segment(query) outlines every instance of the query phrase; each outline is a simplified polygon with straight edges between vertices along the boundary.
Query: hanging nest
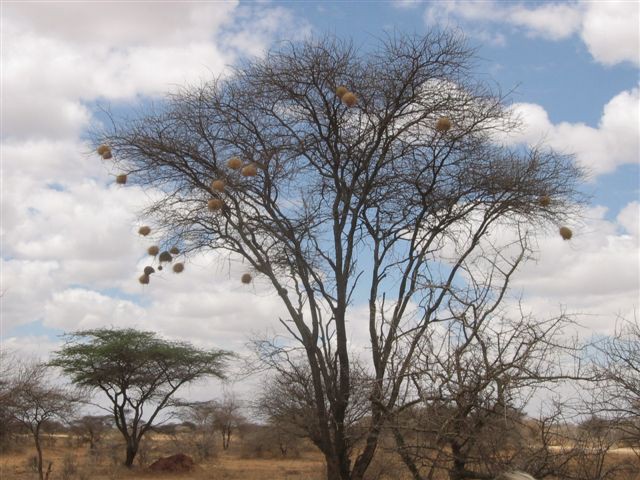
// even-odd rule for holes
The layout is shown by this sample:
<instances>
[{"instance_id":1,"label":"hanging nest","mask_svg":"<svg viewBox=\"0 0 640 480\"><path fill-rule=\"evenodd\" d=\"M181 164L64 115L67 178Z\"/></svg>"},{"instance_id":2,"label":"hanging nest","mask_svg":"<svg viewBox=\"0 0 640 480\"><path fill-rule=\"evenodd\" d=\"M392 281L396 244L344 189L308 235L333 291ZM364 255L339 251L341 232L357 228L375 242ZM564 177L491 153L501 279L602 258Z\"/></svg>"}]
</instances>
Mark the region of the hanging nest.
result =
<instances>
[{"instance_id":1,"label":"hanging nest","mask_svg":"<svg viewBox=\"0 0 640 480\"><path fill-rule=\"evenodd\" d=\"M246 177L253 177L257 175L257 167L256 165L252 163L247 165L242 168L241 174Z\"/></svg>"},{"instance_id":2,"label":"hanging nest","mask_svg":"<svg viewBox=\"0 0 640 480\"><path fill-rule=\"evenodd\" d=\"M235 156L230 158L227 162L227 166L233 170L237 170L241 168L243 163L241 159L239 157Z\"/></svg>"},{"instance_id":3,"label":"hanging nest","mask_svg":"<svg viewBox=\"0 0 640 480\"><path fill-rule=\"evenodd\" d=\"M351 92L347 92L340 98L347 107L352 107L356 105L357 103L357 97Z\"/></svg>"},{"instance_id":4,"label":"hanging nest","mask_svg":"<svg viewBox=\"0 0 640 480\"><path fill-rule=\"evenodd\" d=\"M151 228L148 226L143 226L139 228L138 233L143 236L147 236L151 231Z\"/></svg>"},{"instance_id":5,"label":"hanging nest","mask_svg":"<svg viewBox=\"0 0 640 480\"><path fill-rule=\"evenodd\" d=\"M348 89L346 87L342 86L338 86L335 91L336 94L341 100L345 94L348 93Z\"/></svg>"},{"instance_id":6,"label":"hanging nest","mask_svg":"<svg viewBox=\"0 0 640 480\"><path fill-rule=\"evenodd\" d=\"M159 247L155 245L148 248L147 251L149 255L154 256L158 255L159 251Z\"/></svg>"},{"instance_id":7,"label":"hanging nest","mask_svg":"<svg viewBox=\"0 0 640 480\"><path fill-rule=\"evenodd\" d=\"M167 251L163 251L160 255L159 257L159 261L162 262L171 262L173 259L171 254Z\"/></svg>"},{"instance_id":8,"label":"hanging nest","mask_svg":"<svg viewBox=\"0 0 640 480\"><path fill-rule=\"evenodd\" d=\"M158 266L158 271L162 271L163 270L163 266L161 265Z\"/></svg>"},{"instance_id":9,"label":"hanging nest","mask_svg":"<svg viewBox=\"0 0 640 480\"><path fill-rule=\"evenodd\" d=\"M252 278L251 274L247 273L244 273L241 277L241 282L244 284L249 284L252 282Z\"/></svg>"},{"instance_id":10,"label":"hanging nest","mask_svg":"<svg viewBox=\"0 0 640 480\"><path fill-rule=\"evenodd\" d=\"M173 271L176 273L180 273L184 271L184 264L182 263L177 263L173 265Z\"/></svg>"},{"instance_id":11,"label":"hanging nest","mask_svg":"<svg viewBox=\"0 0 640 480\"><path fill-rule=\"evenodd\" d=\"M213 198L208 201L207 205L209 210L212 211L217 211L223 208L224 204L222 200L215 198Z\"/></svg>"},{"instance_id":12,"label":"hanging nest","mask_svg":"<svg viewBox=\"0 0 640 480\"><path fill-rule=\"evenodd\" d=\"M224 191L226 184L224 180L217 179L217 180L212 181L211 185L211 189L218 192L224 192Z\"/></svg>"},{"instance_id":13,"label":"hanging nest","mask_svg":"<svg viewBox=\"0 0 640 480\"><path fill-rule=\"evenodd\" d=\"M438 132L447 132L452 127L452 123L450 119L447 117L442 117L437 120L435 127Z\"/></svg>"},{"instance_id":14,"label":"hanging nest","mask_svg":"<svg viewBox=\"0 0 640 480\"><path fill-rule=\"evenodd\" d=\"M560 226L559 232L563 240L569 240L571 239L573 234L571 229L565 226L561 227Z\"/></svg>"},{"instance_id":15,"label":"hanging nest","mask_svg":"<svg viewBox=\"0 0 640 480\"><path fill-rule=\"evenodd\" d=\"M144 269L144 274L147 275L147 276L152 274L155 273L155 269L151 266L146 266Z\"/></svg>"},{"instance_id":16,"label":"hanging nest","mask_svg":"<svg viewBox=\"0 0 640 480\"><path fill-rule=\"evenodd\" d=\"M548 195L544 195L540 197L539 202L540 206L544 207L548 207L551 203L551 199Z\"/></svg>"},{"instance_id":17,"label":"hanging nest","mask_svg":"<svg viewBox=\"0 0 640 480\"><path fill-rule=\"evenodd\" d=\"M150 279L149 275L145 274L143 274L143 275L139 277L139 282L144 285L149 284Z\"/></svg>"},{"instance_id":18,"label":"hanging nest","mask_svg":"<svg viewBox=\"0 0 640 480\"><path fill-rule=\"evenodd\" d=\"M104 155L108 153L110 154L111 153L111 149L108 145L104 144L102 144L97 148L97 152L100 156L104 157Z\"/></svg>"},{"instance_id":19,"label":"hanging nest","mask_svg":"<svg viewBox=\"0 0 640 480\"><path fill-rule=\"evenodd\" d=\"M172 255L177 255L181 252L180 251L177 246L173 246L169 251Z\"/></svg>"},{"instance_id":20,"label":"hanging nest","mask_svg":"<svg viewBox=\"0 0 640 480\"><path fill-rule=\"evenodd\" d=\"M120 174L116 176L116 183L118 184L122 184L122 185L127 183L127 175L125 174Z\"/></svg>"}]
</instances>

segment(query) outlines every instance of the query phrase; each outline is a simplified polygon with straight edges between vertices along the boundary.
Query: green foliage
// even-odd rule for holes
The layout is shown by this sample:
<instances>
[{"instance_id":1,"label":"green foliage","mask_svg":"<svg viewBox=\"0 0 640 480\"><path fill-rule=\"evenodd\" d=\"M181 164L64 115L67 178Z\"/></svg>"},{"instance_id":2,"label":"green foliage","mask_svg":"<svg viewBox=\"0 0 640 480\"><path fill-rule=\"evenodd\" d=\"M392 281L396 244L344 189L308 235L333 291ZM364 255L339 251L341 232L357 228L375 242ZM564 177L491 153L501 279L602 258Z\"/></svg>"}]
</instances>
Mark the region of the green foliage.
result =
<instances>
[{"instance_id":1,"label":"green foliage","mask_svg":"<svg viewBox=\"0 0 640 480\"><path fill-rule=\"evenodd\" d=\"M114 329L104 328L76 332L66 335L68 341L55 355L50 364L62 369L76 385L92 390L98 390L106 394L112 405L110 409L118 429L124 437L127 444L126 465L131 466L138 449L139 441L152 425L160 411L172 405L173 396L182 385L209 376L224 378L225 363L233 354L222 350L201 350L185 342L168 341L157 337L154 332L146 332L133 329Z\"/></svg>"},{"instance_id":2,"label":"green foliage","mask_svg":"<svg viewBox=\"0 0 640 480\"><path fill-rule=\"evenodd\" d=\"M224 377L223 370L230 353L220 350L200 350L185 342L168 341L158 338L154 332L146 332L133 329L105 329L77 331L67 335L68 340L61 350L55 353L55 357L51 364L61 368L79 386L102 389L107 388L124 390L131 386L142 391L164 389L159 387L173 387L178 383L182 384L206 376Z\"/></svg>"}]
</instances>

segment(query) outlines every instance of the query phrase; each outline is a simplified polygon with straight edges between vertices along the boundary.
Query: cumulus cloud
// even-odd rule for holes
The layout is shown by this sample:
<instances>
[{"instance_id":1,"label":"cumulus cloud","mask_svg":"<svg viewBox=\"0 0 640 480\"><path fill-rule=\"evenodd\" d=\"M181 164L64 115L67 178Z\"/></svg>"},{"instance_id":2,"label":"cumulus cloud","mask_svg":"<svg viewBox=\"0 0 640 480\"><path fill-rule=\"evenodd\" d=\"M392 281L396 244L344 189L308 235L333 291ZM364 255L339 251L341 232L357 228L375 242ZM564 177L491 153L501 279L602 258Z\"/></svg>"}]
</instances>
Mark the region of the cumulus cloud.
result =
<instances>
[{"instance_id":1,"label":"cumulus cloud","mask_svg":"<svg viewBox=\"0 0 640 480\"><path fill-rule=\"evenodd\" d=\"M609 65L627 61L636 64L640 64L640 30L637 26L640 21L640 5L636 2L621 1L595 2L539 3L532 6L528 3L486 2L476 2L465 0L459 0L448 2L434 2L425 10L425 21L429 24L461 24L473 35L482 39L495 38L502 33L493 31L501 25L507 25L516 29L522 29L528 36L539 37L555 41L565 39L574 35L579 35L595 60L602 64Z\"/></svg>"},{"instance_id":2,"label":"cumulus cloud","mask_svg":"<svg viewBox=\"0 0 640 480\"><path fill-rule=\"evenodd\" d=\"M639 162L640 141L638 132L640 128L640 90L636 88L619 93L605 105L598 126L592 127L582 123L561 122L555 125L551 122L545 109L540 105L528 103L517 103L511 106L512 111L523 121L521 130L504 138L509 143L526 143L532 145L543 141L553 148L566 153L575 153L577 161L594 176L613 171L620 165Z\"/></svg>"},{"instance_id":3,"label":"cumulus cloud","mask_svg":"<svg viewBox=\"0 0 640 480\"><path fill-rule=\"evenodd\" d=\"M614 220L605 220L606 208L597 206L589 210L582 221L569 225L575 234L571 241L563 241L557 234L539 237L539 261L529 263L518 273L513 285L524 292L524 307L538 315L556 315L562 307L569 313L576 314L576 319L590 330L605 333L612 333L616 316L621 315L631 318L639 306L637 293L640 289L640 272L637 267L640 263L640 238L638 234L638 202L632 202L623 209Z\"/></svg>"},{"instance_id":4,"label":"cumulus cloud","mask_svg":"<svg viewBox=\"0 0 640 480\"><path fill-rule=\"evenodd\" d=\"M113 184L115 172L108 162L102 162L80 138L93 119L92 102L120 102L163 94L174 86L219 75L242 54L260 54L285 31L290 39L308 34L308 24L296 20L286 8L255 4L242 6L237 2L209 2L161 3L150 9L148 2L113 2L92 5L9 3L3 10L2 127L2 253L3 329L39 321L55 330L116 322L122 326L137 320L150 327L159 318L178 335L185 332L174 322L186 319L188 312L171 320L161 312L176 312L169 300L174 293L187 306L195 306L198 293L213 294L207 282L189 287L181 298L179 289L163 291L165 296L151 299L137 282L148 241L136 236L138 225L136 214L154 193ZM119 300L120 293L140 298L159 309L150 311L136 300ZM73 324L63 320L63 306L68 308ZM211 304L226 312L228 305ZM241 298L239 305L251 303ZM193 324L194 332L203 327Z\"/></svg>"}]
</instances>

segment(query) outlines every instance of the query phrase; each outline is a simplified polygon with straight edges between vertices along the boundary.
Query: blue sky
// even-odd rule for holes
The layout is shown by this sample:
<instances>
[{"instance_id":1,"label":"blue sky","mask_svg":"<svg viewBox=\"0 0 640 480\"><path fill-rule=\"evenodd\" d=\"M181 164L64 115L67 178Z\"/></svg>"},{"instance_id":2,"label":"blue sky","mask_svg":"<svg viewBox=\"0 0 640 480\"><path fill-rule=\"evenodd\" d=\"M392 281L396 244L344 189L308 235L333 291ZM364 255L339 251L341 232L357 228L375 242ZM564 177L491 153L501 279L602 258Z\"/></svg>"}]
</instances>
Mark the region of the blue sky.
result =
<instances>
[{"instance_id":1,"label":"blue sky","mask_svg":"<svg viewBox=\"0 0 640 480\"><path fill-rule=\"evenodd\" d=\"M146 288L136 283L148 242L137 236L138 212L148 199L147 191L113 185L114 171L90 152L84 140L88 127L102 119L95 105L106 105L125 113L143 101L157 100L176 85L224 73L226 68L245 56L259 55L281 40L298 40L310 35L332 34L350 38L364 50L388 30L420 34L434 28L461 28L478 51L477 75L500 86L504 92L517 88L508 99L523 121L523 129L512 142L534 142L543 137L556 149L576 153L576 160L593 172L583 189L592 196L591 204L574 224L575 239L565 243L555 235L540 236L538 261L526 266L515 283L516 291L525 293L525 306L540 315L556 314L561 307L580 315L587 330L610 333L617 315L629 316L637 311L640 269L639 252L638 66L638 2L430 2L410 1L368 2L150 2L53 2L4 2L2 6L2 223L2 340L5 348L44 357L60 343L59 332L107 325L149 328L171 337L242 350L250 333L277 327L277 317L283 313L277 299L259 279L249 288L237 281L244 268L241 264L223 264L211 254L190 258L185 273L178 278L163 278Z\"/></svg>"}]
</instances>

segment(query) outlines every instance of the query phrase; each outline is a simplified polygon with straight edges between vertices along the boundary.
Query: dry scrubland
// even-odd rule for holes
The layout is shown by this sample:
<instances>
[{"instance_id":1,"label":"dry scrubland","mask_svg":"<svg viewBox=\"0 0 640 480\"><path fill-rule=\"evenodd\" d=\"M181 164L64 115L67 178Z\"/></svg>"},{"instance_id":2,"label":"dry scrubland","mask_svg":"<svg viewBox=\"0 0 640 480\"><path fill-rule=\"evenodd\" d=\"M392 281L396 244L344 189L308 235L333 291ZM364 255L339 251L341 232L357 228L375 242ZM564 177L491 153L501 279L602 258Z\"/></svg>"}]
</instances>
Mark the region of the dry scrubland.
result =
<instances>
[{"instance_id":1,"label":"dry scrubland","mask_svg":"<svg viewBox=\"0 0 640 480\"><path fill-rule=\"evenodd\" d=\"M206 479L250 480L265 479L300 480L324 480L326 476L323 456L312 445L302 440L294 446L283 456L274 442L267 443L259 442L253 434L246 435L241 439L237 438L226 452L218 447L212 457L204 459L195 454L196 469L186 474L152 472L147 466L160 457L183 452L194 454L186 447L192 443L192 437L185 434L172 436L153 433L150 441L143 445L133 469L129 470L122 466L123 449L119 437L114 433L104 439L92 453L87 445L70 435L46 435L44 443L46 464L53 462L49 480L104 480L127 479L131 480L160 478L169 480ZM0 479L5 480L24 480L38 478L34 463L34 453L31 438L26 436L17 438L8 451L4 451L0 457ZM410 476L398 458L392 453L384 453L376 458L366 478L372 480L410 480ZM607 462L613 464L633 462L639 462L631 448L613 449L608 455ZM637 480L627 475L607 478L611 480ZM433 480L446 479L444 475Z\"/></svg>"}]
</instances>

